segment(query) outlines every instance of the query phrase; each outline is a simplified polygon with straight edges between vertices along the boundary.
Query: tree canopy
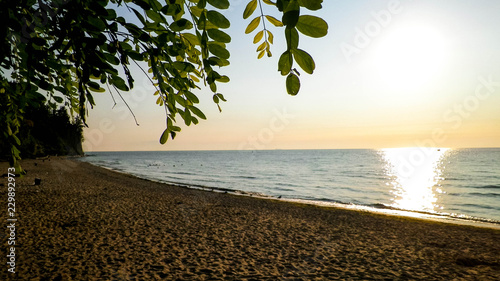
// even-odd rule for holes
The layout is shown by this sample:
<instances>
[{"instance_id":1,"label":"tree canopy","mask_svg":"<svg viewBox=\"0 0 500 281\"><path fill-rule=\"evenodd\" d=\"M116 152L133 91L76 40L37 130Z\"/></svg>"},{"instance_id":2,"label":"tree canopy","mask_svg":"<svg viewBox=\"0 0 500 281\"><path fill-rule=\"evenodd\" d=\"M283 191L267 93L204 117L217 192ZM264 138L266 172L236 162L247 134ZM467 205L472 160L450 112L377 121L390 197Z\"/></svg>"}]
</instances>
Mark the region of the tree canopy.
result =
<instances>
[{"instance_id":1,"label":"tree canopy","mask_svg":"<svg viewBox=\"0 0 500 281\"><path fill-rule=\"evenodd\" d=\"M84 0L20 0L16 1L2 1L0 16L4 22L0 27L0 37L4 41L0 45L0 94L3 95L0 120L2 132L0 136L1 143L10 147L12 164L19 160L21 143L18 136L21 123L28 107L42 106L40 97L44 96L52 109L62 106L72 115L79 115L84 124L88 108L94 105L93 93L109 91L118 95L133 88L135 78L129 68L131 64L138 65L156 89L157 104L164 107L166 116L166 128L160 138L162 144L170 138L174 138L181 128L175 124L179 115L186 125L196 124L207 116L196 106L200 101L193 91L203 86L209 87L213 94L213 100L220 109L219 103L227 100L217 90L217 84L229 82L229 77L219 72L221 67L229 65L230 54L226 47L232 38L224 31L232 23L220 12L230 6L229 0ZM244 33L252 33L262 24L263 28L255 34L253 42L258 44L257 51L259 59L266 55L270 57L274 36L266 26L266 22L284 29L287 47L279 58L278 70L286 79L286 89L289 95L296 95L300 88L299 72L294 66L294 62L306 73L312 74L315 68L314 60L307 52L299 48L299 34L315 38L327 35L328 24L322 19L313 15L301 14L304 10L315 11L322 7L322 0L250 0L243 13L243 18L250 22ZM283 17L278 19L264 12L264 7L277 10ZM125 7L130 14L126 16L117 13L118 6Z\"/></svg>"},{"instance_id":2,"label":"tree canopy","mask_svg":"<svg viewBox=\"0 0 500 281\"><path fill-rule=\"evenodd\" d=\"M79 117L71 118L64 107L54 110L47 105L43 105L43 101L39 101L42 106L35 107L31 106L26 107L23 114L23 118L17 136L21 142L19 148L21 152L20 155L23 158L31 158L40 157L48 155L83 155L82 143L83 137L82 123ZM10 153L7 146L0 146L0 159L5 159Z\"/></svg>"}]
</instances>

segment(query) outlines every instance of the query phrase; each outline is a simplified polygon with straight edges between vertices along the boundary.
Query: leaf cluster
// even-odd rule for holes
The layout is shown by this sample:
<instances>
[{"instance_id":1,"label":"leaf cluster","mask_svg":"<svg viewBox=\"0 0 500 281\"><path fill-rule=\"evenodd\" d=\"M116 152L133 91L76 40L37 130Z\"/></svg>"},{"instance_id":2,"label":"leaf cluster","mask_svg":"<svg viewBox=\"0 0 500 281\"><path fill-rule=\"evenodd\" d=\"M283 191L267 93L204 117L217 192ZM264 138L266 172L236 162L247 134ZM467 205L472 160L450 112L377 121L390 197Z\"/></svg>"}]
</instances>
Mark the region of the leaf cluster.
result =
<instances>
[{"instance_id":1,"label":"leaf cluster","mask_svg":"<svg viewBox=\"0 0 500 281\"><path fill-rule=\"evenodd\" d=\"M132 89L136 78L130 71L130 64L138 66L155 87L156 103L164 108L166 113L166 128L160 138L161 144L174 137L181 129L175 122L179 115L187 126L207 117L197 106L199 100L194 91L206 85L212 92L214 101L220 111L220 102L227 100L217 91L218 83L229 83L229 77L220 73L220 68L229 65L230 54L226 46L232 39L224 30L230 27L230 22L221 11L229 8L229 0L105 0L25 0L20 1L3 1L0 16L6 24L0 25L0 82L1 106L0 123L2 127L0 142L9 146L12 164L19 158L21 142L18 137L20 125L29 106L41 104L40 100L46 100L50 108L55 109L61 105L73 115L81 116L84 125L88 108L95 105L94 96L106 92L119 95L126 104L122 94ZM296 95L300 86L297 71L292 67L295 61L306 73L313 73L314 62L310 55L298 48L299 32L310 37L323 37L327 31L326 22L314 16L300 15L301 8L315 11L321 7L322 0L251 0L246 7L243 17L247 20L259 7L260 15L252 19L245 32L250 34L263 22L263 28L254 36L254 43L258 44L258 58L272 55L270 49L275 36L265 26L266 21L277 27L285 27L287 49L280 57L278 68L282 75L287 75L287 93ZM262 3L275 8L282 14L281 20L263 13ZM129 16L117 15L117 6L128 10Z\"/></svg>"},{"instance_id":2,"label":"leaf cluster","mask_svg":"<svg viewBox=\"0 0 500 281\"><path fill-rule=\"evenodd\" d=\"M268 0L252 0L247 5L244 12L243 17L248 18L256 10L257 4L260 6L261 14L252 20L249 24L245 32L250 33L259 26L261 19L265 19L277 27L285 26L285 36L287 44L287 50L283 52L279 59L278 66L278 70L283 76L287 76L286 81L286 87L288 94L295 95L300 91L300 73L293 67L294 61L298 64L302 70L309 74L313 74L315 67L315 63L311 55L299 48L299 33L310 37L317 38L325 36L328 31L328 24L322 19L312 15L300 15L302 8L314 11L322 8L322 0L278 0L275 2ZM273 42L273 34L266 28L264 20L262 20L263 24L263 30L259 31L254 38L254 43L259 42L265 34L264 42L257 47L258 58L263 57L265 51L271 57L270 46ZM281 21L269 15L263 14L261 1L268 5L275 7L282 15Z\"/></svg>"},{"instance_id":3,"label":"leaf cluster","mask_svg":"<svg viewBox=\"0 0 500 281\"><path fill-rule=\"evenodd\" d=\"M232 38L222 30L230 27L230 22L219 10L229 8L229 0L171 0L161 3L157 0L83 0L79 1L59 0L54 1L30 0L25 1L9 1L0 12L0 16L7 19L7 25L0 27L0 36L3 41L0 48L0 89L6 96L5 121L6 129L3 133L7 143L11 143L14 158L20 154L17 148L20 142L16 136L25 106L43 94L52 108L62 105L72 113L81 116L84 122L88 107L94 107L94 95L107 91L121 95L134 87L134 78L130 70L130 63L139 66L155 86L158 97L157 103L165 108L167 128L159 141L165 143L167 134L173 139L180 128L173 125L179 114L187 126L207 118L196 105L200 101L192 91L204 84L212 90L220 110L219 101L226 101L217 90L217 83L229 82L228 77L219 73L216 68L228 65L230 55L226 45ZM128 20L115 12L118 6L125 7L136 20ZM147 62L147 69L142 68Z\"/></svg>"}]
</instances>

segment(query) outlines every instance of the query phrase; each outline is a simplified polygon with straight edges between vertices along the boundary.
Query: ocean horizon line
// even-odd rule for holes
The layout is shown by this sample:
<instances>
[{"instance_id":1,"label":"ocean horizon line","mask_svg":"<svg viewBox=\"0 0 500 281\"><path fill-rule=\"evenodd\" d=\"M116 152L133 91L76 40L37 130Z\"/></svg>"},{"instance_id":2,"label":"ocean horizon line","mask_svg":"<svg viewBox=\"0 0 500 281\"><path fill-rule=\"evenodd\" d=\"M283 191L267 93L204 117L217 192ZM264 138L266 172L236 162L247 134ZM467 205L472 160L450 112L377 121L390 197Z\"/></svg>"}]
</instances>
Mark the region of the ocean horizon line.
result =
<instances>
[{"instance_id":1,"label":"ocean horizon line","mask_svg":"<svg viewBox=\"0 0 500 281\"><path fill-rule=\"evenodd\" d=\"M262 149L190 149L168 150L105 150L87 151L84 153L105 152L190 152L205 151L209 152L226 151L230 152L239 151L310 151L333 150L378 150L389 149L406 148L439 149L450 149L454 150L473 149L500 149L500 146L496 147L445 147L417 146L397 146L393 147L367 148L290 148Z\"/></svg>"}]
</instances>

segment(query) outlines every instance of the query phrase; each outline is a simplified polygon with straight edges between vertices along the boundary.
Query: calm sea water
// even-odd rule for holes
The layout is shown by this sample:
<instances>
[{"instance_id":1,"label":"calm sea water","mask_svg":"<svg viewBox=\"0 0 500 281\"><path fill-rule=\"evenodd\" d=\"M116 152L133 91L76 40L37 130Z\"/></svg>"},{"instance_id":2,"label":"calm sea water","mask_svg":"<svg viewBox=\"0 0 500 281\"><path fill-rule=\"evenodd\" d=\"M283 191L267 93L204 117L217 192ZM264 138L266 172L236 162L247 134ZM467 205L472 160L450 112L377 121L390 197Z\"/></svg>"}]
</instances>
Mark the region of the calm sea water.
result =
<instances>
[{"instance_id":1,"label":"calm sea water","mask_svg":"<svg viewBox=\"0 0 500 281\"><path fill-rule=\"evenodd\" d=\"M406 210L413 214L439 215L439 217L454 218L476 221L486 221L500 225L500 148L468 149L422 148L397 148L377 150L362 149L348 150L284 150L262 151L180 151L145 152L93 152L81 160L155 181L188 185L194 187L207 187L222 191L227 189L237 192L245 192L294 200L303 200L325 204L341 204L381 210Z\"/></svg>"}]
</instances>

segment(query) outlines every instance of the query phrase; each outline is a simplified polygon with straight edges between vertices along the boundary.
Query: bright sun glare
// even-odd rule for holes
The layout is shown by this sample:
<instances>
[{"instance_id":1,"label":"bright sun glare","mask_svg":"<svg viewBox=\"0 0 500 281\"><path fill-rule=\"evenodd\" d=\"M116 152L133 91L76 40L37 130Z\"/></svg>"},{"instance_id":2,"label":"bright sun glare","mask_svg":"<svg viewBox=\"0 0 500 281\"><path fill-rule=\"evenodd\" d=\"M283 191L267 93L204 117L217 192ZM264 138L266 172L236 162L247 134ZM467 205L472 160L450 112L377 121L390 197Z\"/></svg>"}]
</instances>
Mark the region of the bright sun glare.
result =
<instances>
[{"instance_id":1,"label":"bright sun glare","mask_svg":"<svg viewBox=\"0 0 500 281\"><path fill-rule=\"evenodd\" d=\"M385 167L386 175L389 180L386 185L392 186L392 192L394 195L392 206L398 208L422 211L434 211L439 207L437 203L437 193L443 192L439 187L442 172L441 162L446 156L447 148L425 148L411 147L409 148L400 148L384 149L380 151L382 157L385 163Z\"/></svg>"},{"instance_id":2,"label":"bright sun glare","mask_svg":"<svg viewBox=\"0 0 500 281\"><path fill-rule=\"evenodd\" d=\"M391 30L387 30L387 34L380 39L375 55L375 68L385 83L390 86L398 90L417 89L428 84L439 75L443 68L445 62L446 52L445 40L437 29L429 26L417 25L409 25Z\"/></svg>"}]
</instances>

